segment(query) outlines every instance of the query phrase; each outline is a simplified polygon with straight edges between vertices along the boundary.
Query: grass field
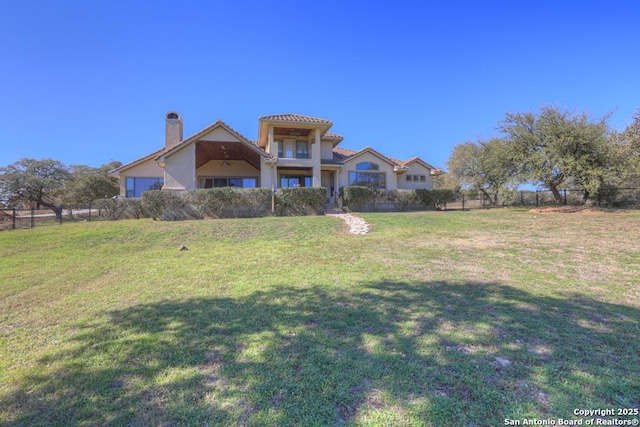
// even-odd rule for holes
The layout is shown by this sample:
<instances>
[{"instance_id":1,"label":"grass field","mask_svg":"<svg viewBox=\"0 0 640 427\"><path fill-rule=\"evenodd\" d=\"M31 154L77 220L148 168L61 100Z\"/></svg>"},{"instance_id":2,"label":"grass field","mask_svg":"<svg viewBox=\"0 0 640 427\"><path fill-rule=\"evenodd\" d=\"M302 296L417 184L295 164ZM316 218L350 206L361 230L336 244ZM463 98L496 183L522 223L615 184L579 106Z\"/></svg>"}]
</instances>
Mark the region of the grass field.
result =
<instances>
[{"instance_id":1,"label":"grass field","mask_svg":"<svg viewBox=\"0 0 640 427\"><path fill-rule=\"evenodd\" d=\"M374 227L366 236L346 235L341 221L325 217L270 218L176 222L130 221L89 223L0 232L0 425L44 425L195 425L345 425L498 426L506 419L540 418L572 418L573 409L640 408L640 212L534 213L521 210L362 214Z\"/></svg>"}]
</instances>

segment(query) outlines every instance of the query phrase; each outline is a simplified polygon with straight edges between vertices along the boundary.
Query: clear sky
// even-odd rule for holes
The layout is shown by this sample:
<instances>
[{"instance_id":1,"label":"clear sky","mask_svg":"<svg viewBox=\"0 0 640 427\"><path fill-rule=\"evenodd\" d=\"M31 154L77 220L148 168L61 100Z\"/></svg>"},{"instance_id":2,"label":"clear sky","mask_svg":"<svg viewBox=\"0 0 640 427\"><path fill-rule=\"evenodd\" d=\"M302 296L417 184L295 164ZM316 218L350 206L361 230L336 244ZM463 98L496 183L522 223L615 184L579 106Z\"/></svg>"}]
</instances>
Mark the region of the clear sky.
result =
<instances>
[{"instance_id":1,"label":"clear sky","mask_svg":"<svg viewBox=\"0 0 640 427\"><path fill-rule=\"evenodd\" d=\"M126 163L164 146L164 115L173 109L183 116L185 137L221 119L250 139L257 138L258 116L291 113L327 118L335 123L331 130L345 136L342 146L356 150L368 145L389 156L404 159L417 155L435 166L444 166L455 144L497 135L495 128L506 112L538 111L543 103L587 112L597 118L612 110L611 126L623 130L640 104L640 0L434 1L279 1L234 1L0 0L0 167L25 157L52 158L68 163L97 166L113 159Z\"/></svg>"}]
</instances>

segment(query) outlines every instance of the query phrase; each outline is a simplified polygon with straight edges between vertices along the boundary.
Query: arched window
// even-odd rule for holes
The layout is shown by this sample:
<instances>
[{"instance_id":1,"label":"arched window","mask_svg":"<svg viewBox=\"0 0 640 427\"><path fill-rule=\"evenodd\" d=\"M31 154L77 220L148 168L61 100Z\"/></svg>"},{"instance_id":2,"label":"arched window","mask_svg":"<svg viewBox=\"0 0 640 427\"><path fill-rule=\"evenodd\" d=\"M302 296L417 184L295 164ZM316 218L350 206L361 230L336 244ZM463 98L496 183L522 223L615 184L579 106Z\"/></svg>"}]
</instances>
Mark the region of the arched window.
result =
<instances>
[{"instance_id":1,"label":"arched window","mask_svg":"<svg viewBox=\"0 0 640 427\"><path fill-rule=\"evenodd\" d=\"M349 185L366 186L374 188L386 188L386 173L382 172L379 172L379 165L371 162L362 162L357 164L356 163L355 171L349 171Z\"/></svg>"},{"instance_id":2,"label":"arched window","mask_svg":"<svg viewBox=\"0 0 640 427\"><path fill-rule=\"evenodd\" d=\"M375 171L379 170L379 166L377 164L370 162L361 162L363 163L358 163L356 166L356 170L360 170L367 171L375 170Z\"/></svg>"}]
</instances>

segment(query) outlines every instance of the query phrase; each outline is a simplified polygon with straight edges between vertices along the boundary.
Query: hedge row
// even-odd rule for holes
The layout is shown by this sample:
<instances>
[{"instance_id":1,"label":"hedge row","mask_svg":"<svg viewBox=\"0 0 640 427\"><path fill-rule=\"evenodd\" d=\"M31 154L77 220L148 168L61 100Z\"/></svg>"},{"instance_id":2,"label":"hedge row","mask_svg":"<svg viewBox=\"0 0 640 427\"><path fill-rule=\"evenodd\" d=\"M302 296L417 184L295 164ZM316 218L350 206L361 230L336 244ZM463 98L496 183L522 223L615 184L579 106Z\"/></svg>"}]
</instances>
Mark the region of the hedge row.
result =
<instances>
[{"instance_id":1,"label":"hedge row","mask_svg":"<svg viewBox=\"0 0 640 427\"><path fill-rule=\"evenodd\" d=\"M269 188L240 188L223 187L218 188L183 191L159 190L145 191L140 199L105 199L96 202L104 217L110 220L116 220L124 217L133 218L151 217L155 220L177 220L193 218L214 218L246 216L254 217L263 215L271 211L272 194ZM357 186L340 187L339 195L343 208L347 210L365 210L367 205L374 205L371 209L376 210L378 206L391 204L396 210L403 211L410 207L415 209L419 205L429 209L442 209L448 203L456 200L458 196L457 191L446 189L388 190ZM312 187L278 188L275 194L275 210L278 215L304 215L312 213L322 213L327 197L325 188Z\"/></svg>"},{"instance_id":2,"label":"hedge row","mask_svg":"<svg viewBox=\"0 0 640 427\"><path fill-rule=\"evenodd\" d=\"M327 200L327 190L322 187L295 187L291 188L281 188L276 190L275 196L277 213L280 215L305 215L309 213L321 213Z\"/></svg>"},{"instance_id":3,"label":"hedge row","mask_svg":"<svg viewBox=\"0 0 640 427\"><path fill-rule=\"evenodd\" d=\"M446 208L446 204L455 201L458 197L458 192L450 189L436 189L394 190L378 189L362 186L347 186L340 188L339 195L343 208L349 210L361 210L365 209L365 205L373 205L373 209L383 204L393 204L396 210L403 211L409 207L422 206L427 209L441 209Z\"/></svg>"},{"instance_id":4,"label":"hedge row","mask_svg":"<svg viewBox=\"0 0 640 427\"><path fill-rule=\"evenodd\" d=\"M95 200L95 207L100 211L99 216L110 220L118 220L122 218L133 218L138 219L149 216L145 211L140 200L138 199L118 199L111 198L107 199Z\"/></svg>"},{"instance_id":5,"label":"hedge row","mask_svg":"<svg viewBox=\"0 0 640 427\"><path fill-rule=\"evenodd\" d=\"M144 192L141 198L141 205L148 216L154 219L175 220L191 218L219 218L227 216L237 217L241 216L258 217L271 210L272 196L271 190L267 188L240 188L222 187L218 188L190 190L186 192L179 192L167 190L155 190ZM277 215L296 215L314 213L321 213L327 197L325 188L298 187L277 189L275 196L276 209Z\"/></svg>"}]
</instances>

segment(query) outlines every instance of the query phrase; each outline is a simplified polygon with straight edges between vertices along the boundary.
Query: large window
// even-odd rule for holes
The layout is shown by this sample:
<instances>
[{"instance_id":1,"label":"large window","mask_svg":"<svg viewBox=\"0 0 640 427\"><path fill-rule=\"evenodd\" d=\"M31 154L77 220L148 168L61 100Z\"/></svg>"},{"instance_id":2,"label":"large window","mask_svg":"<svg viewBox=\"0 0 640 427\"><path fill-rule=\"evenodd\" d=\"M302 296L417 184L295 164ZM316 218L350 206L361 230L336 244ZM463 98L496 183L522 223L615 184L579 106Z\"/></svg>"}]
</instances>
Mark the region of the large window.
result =
<instances>
[{"instance_id":1,"label":"large window","mask_svg":"<svg viewBox=\"0 0 640 427\"><path fill-rule=\"evenodd\" d=\"M160 190L163 185L163 178L148 178L126 177L126 198L139 198L144 191L155 190Z\"/></svg>"},{"instance_id":2,"label":"large window","mask_svg":"<svg viewBox=\"0 0 640 427\"><path fill-rule=\"evenodd\" d=\"M225 177L219 178L200 178L199 183L199 188L227 187L252 188L257 187L257 178Z\"/></svg>"},{"instance_id":3,"label":"large window","mask_svg":"<svg viewBox=\"0 0 640 427\"><path fill-rule=\"evenodd\" d=\"M289 187L312 187L312 177L310 176L281 175L280 180L280 187L284 188Z\"/></svg>"},{"instance_id":4,"label":"large window","mask_svg":"<svg viewBox=\"0 0 640 427\"><path fill-rule=\"evenodd\" d=\"M360 170L365 171L372 170L376 171L379 170L379 166L377 164L370 162L361 162L363 163L358 163L356 166L356 170Z\"/></svg>"},{"instance_id":5,"label":"large window","mask_svg":"<svg viewBox=\"0 0 640 427\"><path fill-rule=\"evenodd\" d=\"M284 142L278 139L277 143L278 149L278 158L287 158L308 159L310 158L309 147L309 143L306 141L290 141Z\"/></svg>"},{"instance_id":6,"label":"large window","mask_svg":"<svg viewBox=\"0 0 640 427\"><path fill-rule=\"evenodd\" d=\"M383 172L363 172L366 171L378 171L379 167L377 164L369 162L363 162L356 165L356 171L349 171L349 185L365 186L375 188L386 188L386 174Z\"/></svg>"}]
</instances>

